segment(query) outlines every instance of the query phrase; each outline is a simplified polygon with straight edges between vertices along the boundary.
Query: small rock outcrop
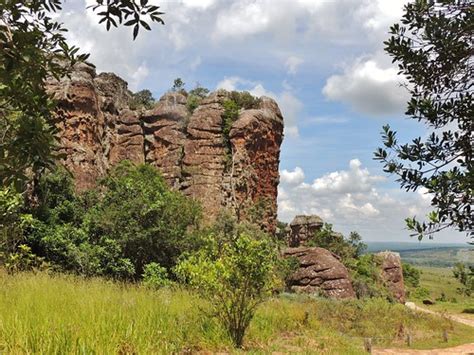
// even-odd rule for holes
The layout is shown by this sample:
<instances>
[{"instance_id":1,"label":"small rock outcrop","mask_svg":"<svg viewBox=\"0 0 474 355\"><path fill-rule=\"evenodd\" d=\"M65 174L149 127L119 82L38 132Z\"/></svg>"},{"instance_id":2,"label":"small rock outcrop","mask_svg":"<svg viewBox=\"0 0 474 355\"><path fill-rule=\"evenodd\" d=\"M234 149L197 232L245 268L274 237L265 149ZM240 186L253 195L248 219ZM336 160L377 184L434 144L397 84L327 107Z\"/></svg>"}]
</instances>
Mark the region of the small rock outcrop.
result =
<instances>
[{"instance_id":1,"label":"small rock outcrop","mask_svg":"<svg viewBox=\"0 0 474 355\"><path fill-rule=\"evenodd\" d=\"M290 228L288 238L288 243L290 247L304 246L309 239L314 236L315 232L321 229L323 225L323 220L319 216L315 215L297 215L289 225Z\"/></svg>"},{"instance_id":2,"label":"small rock outcrop","mask_svg":"<svg viewBox=\"0 0 474 355\"><path fill-rule=\"evenodd\" d=\"M295 257L299 263L299 269L290 277L289 282L290 289L295 292L312 293L320 294L331 298L340 299L355 298L356 296L350 278L349 272L336 255L325 249L316 247L311 248L305 247L300 247L296 248L289 248L285 250L283 255L286 257Z\"/></svg>"},{"instance_id":3,"label":"small rock outcrop","mask_svg":"<svg viewBox=\"0 0 474 355\"><path fill-rule=\"evenodd\" d=\"M387 288L395 299L398 302L403 304L406 300L405 295L405 291L402 265L400 255L397 253L388 251L376 253L376 257L380 260L381 264L381 275L384 282Z\"/></svg>"},{"instance_id":4,"label":"small rock outcrop","mask_svg":"<svg viewBox=\"0 0 474 355\"><path fill-rule=\"evenodd\" d=\"M75 66L71 75L58 81L52 79L48 84L48 90L54 94L59 106L56 123L61 150L66 155L62 163L75 175L76 189L81 190L91 188L112 166L125 159L138 163L148 163L158 168L172 187L201 201L207 219L212 220L222 208L230 209L242 219L246 219L251 206L262 205L261 225L272 234L276 229L277 191L279 180L279 157L283 134L283 118L276 102L263 96L254 109L241 110L237 119L226 134L222 115L224 111L223 103L229 98L229 93L222 91L212 93L200 103L192 113L188 110L186 93L171 92L164 95L151 110L130 109L131 94L125 81L111 73L96 74L95 67L84 62Z\"/></svg>"}]
</instances>

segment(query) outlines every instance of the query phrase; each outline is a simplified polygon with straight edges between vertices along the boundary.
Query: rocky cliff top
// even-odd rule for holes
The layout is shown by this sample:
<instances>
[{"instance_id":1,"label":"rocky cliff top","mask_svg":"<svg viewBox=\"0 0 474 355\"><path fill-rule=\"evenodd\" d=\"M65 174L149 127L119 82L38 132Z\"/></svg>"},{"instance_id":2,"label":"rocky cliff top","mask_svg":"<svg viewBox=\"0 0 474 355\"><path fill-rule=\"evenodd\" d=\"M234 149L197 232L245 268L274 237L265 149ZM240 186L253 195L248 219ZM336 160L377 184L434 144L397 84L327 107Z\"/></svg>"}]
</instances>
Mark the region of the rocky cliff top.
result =
<instances>
[{"instance_id":1,"label":"rocky cliff top","mask_svg":"<svg viewBox=\"0 0 474 355\"><path fill-rule=\"evenodd\" d=\"M125 159L138 163L148 163L158 168L172 187L201 201L206 218L212 220L222 208L230 209L241 219L257 218L264 228L271 232L276 229L276 205L280 147L283 137L283 118L276 102L268 97L261 97L252 108L241 108L232 122L224 122L224 102L232 98L232 93L221 90L212 93L200 101L194 111L188 109L188 95L184 92L168 92L155 103L152 109L132 109L131 104L132 95L125 81L113 73L96 73L94 66L82 63L76 65L70 76L59 81L51 80L48 86L55 96L59 104L57 119L61 149L66 155L63 163L75 176L77 189L82 190L92 187L113 165Z\"/></svg>"}]
</instances>

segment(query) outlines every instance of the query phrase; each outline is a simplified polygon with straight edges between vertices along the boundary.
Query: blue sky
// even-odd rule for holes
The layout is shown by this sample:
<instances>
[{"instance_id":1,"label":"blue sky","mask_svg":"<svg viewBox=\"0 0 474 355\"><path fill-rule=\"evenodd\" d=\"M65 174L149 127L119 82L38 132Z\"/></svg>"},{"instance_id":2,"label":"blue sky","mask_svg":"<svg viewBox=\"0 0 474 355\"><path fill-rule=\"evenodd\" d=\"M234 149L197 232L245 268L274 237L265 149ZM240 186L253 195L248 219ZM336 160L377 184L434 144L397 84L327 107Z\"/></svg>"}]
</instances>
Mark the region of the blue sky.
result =
<instances>
[{"instance_id":1,"label":"blue sky","mask_svg":"<svg viewBox=\"0 0 474 355\"><path fill-rule=\"evenodd\" d=\"M285 118L285 137L281 153L281 181L279 191L279 218L288 222L297 214L317 214L343 232L358 230L367 241L410 241L402 219L412 215L422 216L429 210L429 197L421 191L407 194L400 190L393 177L388 177L382 172L380 164L372 159L374 150L381 144L380 133L382 125L388 123L399 132L402 141L426 134L424 127L403 116L407 94L400 85L403 81L390 59L383 51L383 41L388 38L388 28L401 17L404 1L392 0L153 0L165 13L165 26L155 25L151 32L142 32L137 41L131 41L131 32L123 28L108 33L98 22L95 14L84 9L92 0L67 2L61 18L69 29L69 40L91 54L91 59L99 71L113 71L128 81L131 90L149 88L157 99L169 89L175 77L181 77L191 89L198 82L205 87L247 90L254 94L271 96L278 102ZM439 242L466 242L466 235L450 231L436 237Z\"/></svg>"}]
</instances>

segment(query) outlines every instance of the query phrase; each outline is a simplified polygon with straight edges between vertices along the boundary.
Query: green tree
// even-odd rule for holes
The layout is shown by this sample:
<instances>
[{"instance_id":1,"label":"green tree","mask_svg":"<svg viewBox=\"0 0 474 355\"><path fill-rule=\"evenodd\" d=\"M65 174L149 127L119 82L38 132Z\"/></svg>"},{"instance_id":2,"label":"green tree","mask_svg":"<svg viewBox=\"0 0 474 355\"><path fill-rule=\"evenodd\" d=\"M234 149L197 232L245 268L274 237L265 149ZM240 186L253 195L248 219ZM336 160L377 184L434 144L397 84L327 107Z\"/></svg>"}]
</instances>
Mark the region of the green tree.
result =
<instances>
[{"instance_id":1,"label":"green tree","mask_svg":"<svg viewBox=\"0 0 474 355\"><path fill-rule=\"evenodd\" d=\"M406 263L402 263L403 276L405 285L416 288L419 287L420 283L421 270L411 265Z\"/></svg>"},{"instance_id":2,"label":"green tree","mask_svg":"<svg viewBox=\"0 0 474 355\"><path fill-rule=\"evenodd\" d=\"M0 4L0 129L0 179L3 187L13 183L18 191L24 191L28 180L35 177L54 165L54 161L59 157L54 150L55 136L53 117L55 105L51 97L46 91L46 79L51 76L57 79L67 74L72 66L79 61L85 61L89 55L78 54L79 48L68 45L65 36L66 29L54 16L61 11L62 0L44 0L26 1L2 0ZM106 29L120 25L133 26L133 38L137 36L140 28L151 30L147 21L162 23L158 6L148 4L148 0L112 0L108 1L98 0L91 8L98 13L100 19L99 23L105 23Z\"/></svg>"},{"instance_id":3,"label":"green tree","mask_svg":"<svg viewBox=\"0 0 474 355\"><path fill-rule=\"evenodd\" d=\"M150 90L146 89L133 93L132 98L130 104L130 108L133 109L138 109L140 108L149 109L153 108L155 101L155 100Z\"/></svg>"},{"instance_id":4,"label":"green tree","mask_svg":"<svg viewBox=\"0 0 474 355\"><path fill-rule=\"evenodd\" d=\"M185 84L181 78L176 78L173 82L172 91L175 92L180 92L184 91Z\"/></svg>"},{"instance_id":5,"label":"green tree","mask_svg":"<svg viewBox=\"0 0 474 355\"><path fill-rule=\"evenodd\" d=\"M144 265L155 262L169 269L173 267L181 252L195 250L199 239L192 232L200 219L200 208L197 203L170 189L155 167L144 165L137 166L125 161L115 167L96 189L80 194L75 194L72 176L63 169L44 174L39 181L38 194L38 205L30 209L32 222L25 228L18 228L18 240L14 246L23 243L30 247L34 254L44 258L55 270L73 272L87 276L104 276L119 279L139 278L142 274ZM14 218L14 222L8 222L9 229L20 224L21 200L8 198L16 208L8 209L15 213L8 219ZM17 248L13 247L10 252L15 252Z\"/></svg>"},{"instance_id":6,"label":"green tree","mask_svg":"<svg viewBox=\"0 0 474 355\"><path fill-rule=\"evenodd\" d=\"M200 103L209 93L209 89L203 87L198 83L197 83L195 88L189 92L187 99L187 107L188 111L192 114L197 107L198 107Z\"/></svg>"},{"instance_id":7,"label":"green tree","mask_svg":"<svg viewBox=\"0 0 474 355\"><path fill-rule=\"evenodd\" d=\"M274 269L277 261L276 251L270 242L265 239L255 239L244 233L240 233L235 238L222 245L216 237L210 236L207 245L196 253L189 256L181 261L175 268L175 272L182 281L187 283L201 294L204 298L210 302L212 309L212 313L224 326L236 347L242 347L245 333L254 315L258 305L270 296L275 279Z\"/></svg>"},{"instance_id":8,"label":"green tree","mask_svg":"<svg viewBox=\"0 0 474 355\"><path fill-rule=\"evenodd\" d=\"M99 188L103 191L100 199L94 207L90 208L84 219L83 225L92 240L107 237L117 242L123 252L123 257L131 260L138 275L142 273L144 265L155 262L168 269L174 266L178 257L182 252L193 248L193 240L190 231L193 227L197 228L200 221L201 211L199 204L178 192L171 190L156 168L148 165L140 165L136 166L129 162L125 161L115 167L111 172L101 183Z\"/></svg>"},{"instance_id":9,"label":"green tree","mask_svg":"<svg viewBox=\"0 0 474 355\"><path fill-rule=\"evenodd\" d=\"M464 286L457 291L468 296L474 293L474 266L467 266L463 263L459 263L454 266L453 273L454 277Z\"/></svg>"},{"instance_id":10,"label":"green tree","mask_svg":"<svg viewBox=\"0 0 474 355\"><path fill-rule=\"evenodd\" d=\"M325 223L321 229L315 233L315 235L308 241L308 245L327 249L339 256L344 263L348 264L354 259L360 256L367 247L362 241L361 236L356 232L351 232L349 238L347 239L340 233L334 232L332 228L332 224Z\"/></svg>"},{"instance_id":11,"label":"green tree","mask_svg":"<svg viewBox=\"0 0 474 355\"><path fill-rule=\"evenodd\" d=\"M0 260L6 258L8 254L15 252L18 246L22 243L24 243L24 231L32 224L32 218L31 214L25 213L24 202L23 196L10 187L0 189Z\"/></svg>"},{"instance_id":12,"label":"green tree","mask_svg":"<svg viewBox=\"0 0 474 355\"><path fill-rule=\"evenodd\" d=\"M385 50L398 65L399 71L407 80L406 87L411 96L407 106L406 115L425 124L429 132L425 138L418 137L410 143L404 144L399 143L395 132L388 125L383 127L383 140L384 148L379 148L374 157L384 163L384 171L397 175L402 188L408 191L424 188L430 193L433 209L426 222L421 222L414 218L407 218L407 227L421 240L426 234L431 238L434 233L449 227L453 227L474 237L473 189L474 191L473 150L474 113L472 102L472 79L474 75L472 52L474 39L473 32L474 13L471 1L445 0L439 1L417 0L406 5L401 24L394 24L390 29L391 37L385 42Z\"/></svg>"}]
</instances>

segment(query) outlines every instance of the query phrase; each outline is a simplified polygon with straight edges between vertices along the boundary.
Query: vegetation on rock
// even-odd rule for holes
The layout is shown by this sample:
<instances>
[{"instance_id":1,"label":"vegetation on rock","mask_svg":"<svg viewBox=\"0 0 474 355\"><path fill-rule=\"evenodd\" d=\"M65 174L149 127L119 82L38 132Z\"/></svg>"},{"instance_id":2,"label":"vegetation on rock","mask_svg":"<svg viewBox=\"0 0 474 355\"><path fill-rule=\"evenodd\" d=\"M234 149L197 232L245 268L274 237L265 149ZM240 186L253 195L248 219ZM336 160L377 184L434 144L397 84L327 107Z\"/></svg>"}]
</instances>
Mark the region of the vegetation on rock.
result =
<instances>
[{"instance_id":1,"label":"vegetation on rock","mask_svg":"<svg viewBox=\"0 0 474 355\"><path fill-rule=\"evenodd\" d=\"M149 109L153 108L155 101L155 100L150 90L146 89L142 90L132 94L132 98L130 104L129 102L130 108L130 109L134 110L141 109Z\"/></svg>"}]
</instances>

